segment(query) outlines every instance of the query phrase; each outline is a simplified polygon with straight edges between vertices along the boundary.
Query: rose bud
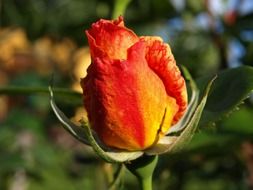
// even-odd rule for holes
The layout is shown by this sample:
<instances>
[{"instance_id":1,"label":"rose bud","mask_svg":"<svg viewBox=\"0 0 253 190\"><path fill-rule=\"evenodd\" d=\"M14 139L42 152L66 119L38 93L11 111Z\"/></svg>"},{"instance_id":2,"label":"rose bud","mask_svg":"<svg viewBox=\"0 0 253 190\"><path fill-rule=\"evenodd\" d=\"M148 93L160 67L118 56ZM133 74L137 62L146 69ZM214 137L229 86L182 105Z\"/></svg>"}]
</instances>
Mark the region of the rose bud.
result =
<instances>
[{"instance_id":1,"label":"rose bud","mask_svg":"<svg viewBox=\"0 0 253 190\"><path fill-rule=\"evenodd\" d=\"M87 76L81 80L81 84L83 91L83 95L84 105L87 111L91 128L95 131L99 138L106 146L114 148L129 150L143 150L151 147L157 143L159 139L165 135L171 126L177 123L184 113L187 107L187 93L185 81L181 74L168 44L164 43L161 38L147 36L139 37L131 30L124 26L123 18L121 17L114 21L102 19L92 25L91 29L86 31L89 45L92 63L89 67Z\"/></svg>"}]
</instances>

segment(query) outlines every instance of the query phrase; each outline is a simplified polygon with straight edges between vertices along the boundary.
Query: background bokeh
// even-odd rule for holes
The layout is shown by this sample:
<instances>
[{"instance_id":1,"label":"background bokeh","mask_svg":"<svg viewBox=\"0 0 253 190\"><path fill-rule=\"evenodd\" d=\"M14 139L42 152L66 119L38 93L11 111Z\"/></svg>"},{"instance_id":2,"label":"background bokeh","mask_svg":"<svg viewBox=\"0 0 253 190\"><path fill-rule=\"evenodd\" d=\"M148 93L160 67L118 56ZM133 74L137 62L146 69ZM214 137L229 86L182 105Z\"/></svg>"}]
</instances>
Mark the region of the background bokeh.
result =
<instances>
[{"instance_id":1,"label":"background bokeh","mask_svg":"<svg viewBox=\"0 0 253 190\"><path fill-rule=\"evenodd\" d=\"M54 86L80 91L79 80L86 75L86 69L90 63L89 51L84 31L89 28L91 24L101 18L111 19L115 1L111 0L0 0L0 87L14 86L23 87L42 87L47 88L53 82ZM14 91L8 95L4 93L0 94L0 190L57 190L106 189L112 178L115 167L105 163L96 156L91 149L72 138L60 125L49 105L49 98L47 93L32 94ZM139 35L158 35L170 44L178 64L184 65L188 68L195 79L208 75L212 75L222 70L243 65L253 65L253 0L132 0L129 5L124 16L126 25L132 29ZM225 117L220 118L217 122L203 125L187 148L180 153L160 156L160 160L154 176L154 183L155 189L160 190L174 189L179 190L244 190L253 188L253 98L249 97L245 102ZM58 96L56 100L61 109L75 122L86 115L81 100L74 102L65 97ZM124 175L124 189L137 189L137 180L127 171Z\"/></svg>"}]
</instances>

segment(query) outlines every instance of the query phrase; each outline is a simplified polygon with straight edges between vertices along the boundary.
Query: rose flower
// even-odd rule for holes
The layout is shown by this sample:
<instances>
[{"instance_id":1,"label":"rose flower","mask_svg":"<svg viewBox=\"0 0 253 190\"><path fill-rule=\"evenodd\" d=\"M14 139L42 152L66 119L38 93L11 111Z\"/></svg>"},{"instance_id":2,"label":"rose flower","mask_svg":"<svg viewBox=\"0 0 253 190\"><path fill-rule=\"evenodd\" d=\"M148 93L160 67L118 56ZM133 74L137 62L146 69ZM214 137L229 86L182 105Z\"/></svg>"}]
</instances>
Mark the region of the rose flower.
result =
<instances>
[{"instance_id":1,"label":"rose flower","mask_svg":"<svg viewBox=\"0 0 253 190\"><path fill-rule=\"evenodd\" d=\"M187 108L187 94L185 81L181 74L168 44L164 43L161 38L157 37L145 36L139 37L131 30L124 26L123 18L121 17L114 21L102 19L92 25L91 29L87 30L86 34L88 38L92 63L89 67L87 76L81 80L81 85L83 89L83 94L84 104L87 111L91 128L96 132L99 138L105 145L109 147L133 151L146 149L157 143L159 139L163 137L172 125L176 124L182 116Z\"/></svg>"}]
</instances>

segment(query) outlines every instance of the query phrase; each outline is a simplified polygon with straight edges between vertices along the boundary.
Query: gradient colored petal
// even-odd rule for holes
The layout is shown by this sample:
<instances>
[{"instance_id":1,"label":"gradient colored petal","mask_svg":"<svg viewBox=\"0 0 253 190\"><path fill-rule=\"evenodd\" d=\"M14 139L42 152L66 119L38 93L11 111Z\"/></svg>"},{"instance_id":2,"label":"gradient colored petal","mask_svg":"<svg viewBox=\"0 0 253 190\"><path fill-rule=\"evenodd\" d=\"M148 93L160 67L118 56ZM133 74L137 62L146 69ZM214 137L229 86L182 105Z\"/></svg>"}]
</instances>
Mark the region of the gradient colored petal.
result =
<instances>
[{"instance_id":1,"label":"gradient colored petal","mask_svg":"<svg viewBox=\"0 0 253 190\"><path fill-rule=\"evenodd\" d=\"M126 61L113 60L107 59L95 59L88 71L88 77L82 80L82 85L84 93L84 101L89 114L89 118L92 125L99 136L106 145L123 149L132 150L140 150L151 146L158 140L159 136L163 131L164 126L170 126L173 118L178 109L175 99L168 97L163 84L159 77L149 68L145 58L145 43L139 42L128 50L128 57Z\"/></svg>"},{"instance_id":2,"label":"gradient colored petal","mask_svg":"<svg viewBox=\"0 0 253 190\"><path fill-rule=\"evenodd\" d=\"M154 37L144 36L146 37L141 37L141 40L145 41L146 45L146 59L150 67L160 78L163 82L167 92L168 96L173 97L176 99L177 104L179 107L179 109L173 120L173 123L175 123L181 118L185 111L187 107L187 93L185 81L180 72L176 64L176 62L170 48L168 44L163 43L162 39L158 37Z\"/></svg>"},{"instance_id":3,"label":"gradient colored petal","mask_svg":"<svg viewBox=\"0 0 253 190\"><path fill-rule=\"evenodd\" d=\"M126 59L127 55L127 49L130 47L140 39L135 35L135 33L125 27L124 26L123 18L119 16L118 20L112 21L102 19L92 25L91 29L86 31L86 33L90 47L91 53L91 57L94 58L98 57L107 56L111 59Z\"/></svg>"}]
</instances>

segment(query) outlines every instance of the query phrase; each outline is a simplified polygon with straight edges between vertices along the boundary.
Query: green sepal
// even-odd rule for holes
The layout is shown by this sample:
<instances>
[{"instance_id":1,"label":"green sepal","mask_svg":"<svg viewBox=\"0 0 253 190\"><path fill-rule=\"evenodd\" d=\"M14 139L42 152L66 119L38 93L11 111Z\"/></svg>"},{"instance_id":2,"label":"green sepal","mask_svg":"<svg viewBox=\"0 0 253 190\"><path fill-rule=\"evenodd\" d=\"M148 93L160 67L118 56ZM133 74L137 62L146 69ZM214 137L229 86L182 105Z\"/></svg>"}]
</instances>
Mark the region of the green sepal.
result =
<instances>
[{"instance_id":1,"label":"green sepal","mask_svg":"<svg viewBox=\"0 0 253 190\"><path fill-rule=\"evenodd\" d=\"M124 162L130 161L135 159L143 155L143 153L142 151L138 151L132 152L120 150L106 148L99 140L99 139L94 137L96 136L95 134L91 129L88 123L81 120L82 127L85 129L85 132L90 143L93 149L100 157L106 161L111 163ZM105 150L106 149L108 150Z\"/></svg>"},{"instance_id":2,"label":"green sepal","mask_svg":"<svg viewBox=\"0 0 253 190\"><path fill-rule=\"evenodd\" d=\"M87 145L89 145L90 144L85 134L85 130L82 128L76 125L68 119L64 113L59 109L54 100L53 92L51 86L49 86L50 98L50 104L54 112L58 119L63 125L64 129L65 129L74 137L81 142Z\"/></svg>"},{"instance_id":3,"label":"green sepal","mask_svg":"<svg viewBox=\"0 0 253 190\"><path fill-rule=\"evenodd\" d=\"M189 85L191 90L191 99L189 103L186 111L182 118L176 124L170 128L166 134L166 135L170 135L181 131L182 130L186 127L194 112L195 111L198 104L199 96L199 90L195 82L192 78L190 74L186 68L182 66L181 68L182 68L183 73L186 80L189 81Z\"/></svg>"},{"instance_id":4,"label":"green sepal","mask_svg":"<svg viewBox=\"0 0 253 190\"><path fill-rule=\"evenodd\" d=\"M81 142L87 145L91 145L94 150L100 157L106 161L111 163L116 162L125 162L133 160L143 155L143 152L141 151L130 152L126 151L110 149L101 143L94 132L90 129L89 124L83 120L81 120L81 126L76 125L67 118L65 114L61 111L55 103L52 90L50 86L49 88L50 96L50 103L53 110L58 119L63 125L64 129L65 129L74 137Z\"/></svg>"}]
</instances>

